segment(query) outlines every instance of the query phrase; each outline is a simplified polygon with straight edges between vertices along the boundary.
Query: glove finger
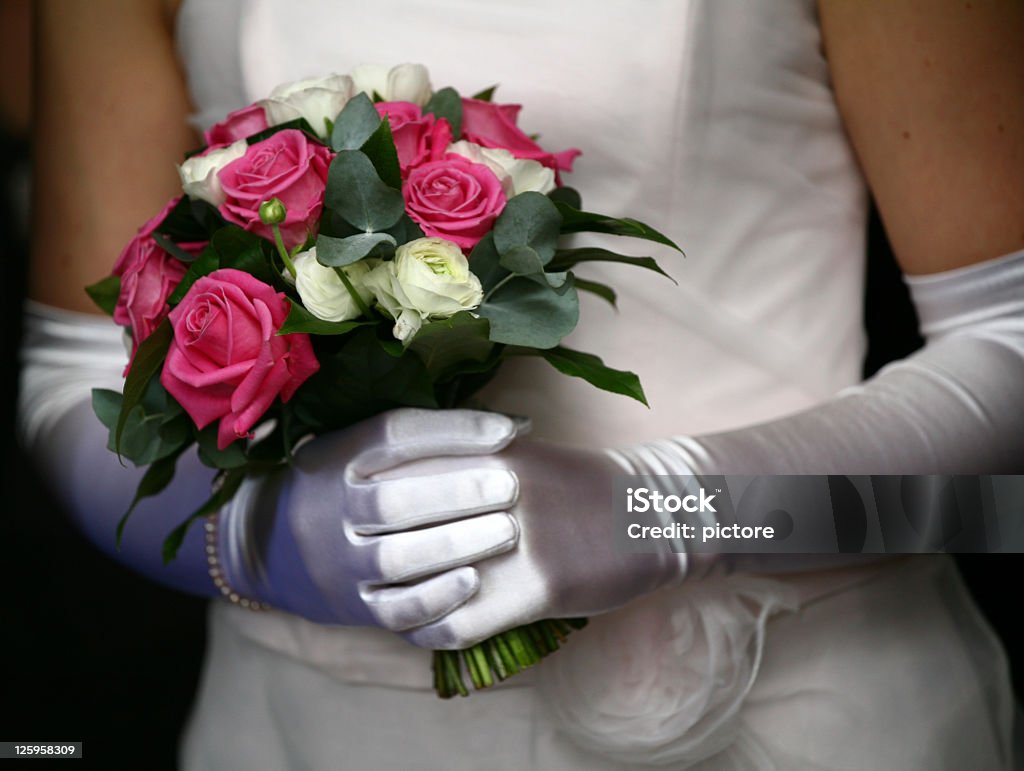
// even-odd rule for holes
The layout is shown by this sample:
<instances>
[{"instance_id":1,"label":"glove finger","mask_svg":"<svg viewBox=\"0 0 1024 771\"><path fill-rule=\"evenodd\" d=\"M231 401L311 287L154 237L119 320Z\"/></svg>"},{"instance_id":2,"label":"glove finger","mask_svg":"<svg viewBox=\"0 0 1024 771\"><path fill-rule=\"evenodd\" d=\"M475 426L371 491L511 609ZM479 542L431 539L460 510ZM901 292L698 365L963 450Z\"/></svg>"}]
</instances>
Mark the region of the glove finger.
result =
<instances>
[{"instance_id":1,"label":"glove finger","mask_svg":"<svg viewBox=\"0 0 1024 771\"><path fill-rule=\"evenodd\" d=\"M353 482L349 488L347 500L349 519L355 532L364 535L403 530L427 524L449 521L487 512L506 511L514 505L518 497L518 479L513 472L501 469L487 469L479 468L429 476L400 478L373 482Z\"/></svg>"},{"instance_id":2,"label":"glove finger","mask_svg":"<svg viewBox=\"0 0 1024 771\"><path fill-rule=\"evenodd\" d=\"M373 561L378 578L372 583L400 583L474 562L513 549L518 541L519 530L516 521L508 514L503 512L476 516L464 520L428 528L365 538L374 553Z\"/></svg>"},{"instance_id":3,"label":"glove finger","mask_svg":"<svg viewBox=\"0 0 1024 771\"><path fill-rule=\"evenodd\" d=\"M361 591L362 599L381 626L392 631L399 632L436 621L459 607L475 594L479 586L479 575L473 567L466 566L445 572L414 585L394 587L366 588Z\"/></svg>"},{"instance_id":4,"label":"glove finger","mask_svg":"<svg viewBox=\"0 0 1024 771\"><path fill-rule=\"evenodd\" d=\"M482 455L494 453L504 448L516 435L516 422L503 414L471 410L429 410L406 408L390 411L381 422L379 436L353 458L349 468L351 474L364 477L384 471L409 461L437 456Z\"/></svg>"}]
</instances>

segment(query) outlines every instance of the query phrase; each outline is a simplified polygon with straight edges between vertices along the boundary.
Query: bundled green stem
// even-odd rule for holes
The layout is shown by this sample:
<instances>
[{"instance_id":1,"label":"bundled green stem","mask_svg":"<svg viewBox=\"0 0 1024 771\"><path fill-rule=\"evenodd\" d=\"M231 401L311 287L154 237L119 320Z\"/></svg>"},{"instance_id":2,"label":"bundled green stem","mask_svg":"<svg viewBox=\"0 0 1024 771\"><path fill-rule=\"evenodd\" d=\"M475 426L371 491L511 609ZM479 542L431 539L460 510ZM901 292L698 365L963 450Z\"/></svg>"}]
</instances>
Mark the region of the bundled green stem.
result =
<instances>
[{"instance_id":1,"label":"bundled green stem","mask_svg":"<svg viewBox=\"0 0 1024 771\"><path fill-rule=\"evenodd\" d=\"M462 651L434 650L433 659L434 687L439 697L468 696L470 692L463 679L463 672L467 672L474 690L487 688L532 666L551 653L555 652L574 629L581 629L588 623L585 618L543 620L508 630Z\"/></svg>"}]
</instances>

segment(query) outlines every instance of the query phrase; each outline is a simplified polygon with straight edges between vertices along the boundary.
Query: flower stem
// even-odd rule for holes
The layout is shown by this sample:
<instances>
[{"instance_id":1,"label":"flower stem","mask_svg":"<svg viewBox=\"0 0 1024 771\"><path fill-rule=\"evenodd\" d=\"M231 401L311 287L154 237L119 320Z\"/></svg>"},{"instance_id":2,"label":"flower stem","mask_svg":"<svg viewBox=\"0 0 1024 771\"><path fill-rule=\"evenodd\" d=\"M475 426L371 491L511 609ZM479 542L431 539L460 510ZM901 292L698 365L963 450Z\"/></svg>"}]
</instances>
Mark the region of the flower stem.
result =
<instances>
[{"instance_id":1,"label":"flower stem","mask_svg":"<svg viewBox=\"0 0 1024 771\"><path fill-rule=\"evenodd\" d=\"M294 279L297 275L296 270L290 254L284 244L282 235L278 224L272 224L271 226L274 237L275 244L284 264L286 268L291 274Z\"/></svg>"},{"instance_id":2,"label":"flower stem","mask_svg":"<svg viewBox=\"0 0 1024 771\"><path fill-rule=\"evenodd\" d=\"M342 267L335 267L334 270L343 284L356 305L359 309L362 315L368 317L372 316L370 308L355 289Z\"/></svg>"}]
</instances>

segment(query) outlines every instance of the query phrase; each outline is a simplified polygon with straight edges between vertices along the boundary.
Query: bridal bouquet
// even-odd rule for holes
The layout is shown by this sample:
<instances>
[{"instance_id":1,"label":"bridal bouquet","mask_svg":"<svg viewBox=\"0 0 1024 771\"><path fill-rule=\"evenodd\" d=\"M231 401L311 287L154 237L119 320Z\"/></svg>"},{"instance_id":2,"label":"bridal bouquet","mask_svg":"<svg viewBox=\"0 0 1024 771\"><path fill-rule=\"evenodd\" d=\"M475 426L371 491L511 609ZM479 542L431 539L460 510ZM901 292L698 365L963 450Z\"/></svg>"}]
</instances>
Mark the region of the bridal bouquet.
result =
<instances>
[{"instance_id":1,"label":"bridal bouquet","mask_svg":"<svg viewBox=\"0 0 1024 771\"><path fill-rule=\"evenodd\" d=\"M279 87L266 99L232 113L205 133L206 145L179 165L183 193L140 229L122 252L110 276L88 288L91 298L131 335L131 356L122 393L94 390L94 411L109 430L109 448L146 470L131 507L170 484L178 457L195 445L202 461L219 471L210 499L169 534L164 545L164 561L172 560L191 522L224 506L246 477L287 466L297 443L399 406L447 408L462 404L512 356L538 356L564 374L582 378L594 386L645 401L636 375L606 366L598 357L559 345L578 323L578 290L592 292L615 304L612 288L574 276L573 267L589 261L614 261L662 272L652 258L627 256L595 247L564 248L560 236L584 231L642 238L675 247L669 239L639 221L586 212L576 191L561 185L561 172L569 172L578 150L549 153L517 126L518 105L492 103L492 89L465 99L450 87L434 91L423 66L406 64L389 69L376 66ZM551 652L580 620L549 620L508 631L468 650L435 652L435 683L440 696L465 695L463 665L477 689L506 678ZM131 510L118 525L118 540Z\"/></svg>"}]
</instances>

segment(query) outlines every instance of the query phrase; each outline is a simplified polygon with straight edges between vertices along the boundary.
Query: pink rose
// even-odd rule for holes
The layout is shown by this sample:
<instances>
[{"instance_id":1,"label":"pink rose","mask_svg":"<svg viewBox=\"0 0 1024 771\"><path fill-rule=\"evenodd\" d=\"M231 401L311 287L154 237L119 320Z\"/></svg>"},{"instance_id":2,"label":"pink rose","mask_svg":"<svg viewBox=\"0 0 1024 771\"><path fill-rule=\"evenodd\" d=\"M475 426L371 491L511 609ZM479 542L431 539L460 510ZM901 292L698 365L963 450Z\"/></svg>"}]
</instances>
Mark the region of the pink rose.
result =
<instances>
[{"instance_id":1,"label":"pink rose","mask_svg":"<svg viewBox=\"0 0 1024 771\"><path fill-rule=\"evenodd\" d=\"M167 299L180 282L187 270L187 265L171 255L158 246L151 236L180 198L174 198L160 213L144 224L123 250L114 267L113 274L121 277L120 292L113 316L115 323L131 328L133 344L131 355L133 359L140 343L148 337L168 313ZM205 247L205 243L179 244L188 252L197 254Z\"/></svg>"},{"instance_id":2,"label":"pink rose","mask_svg":"<svg viewBox=\"0 0 1024 771\"><path fill-rule=\"evenodd\" d=\"M212 126L204 132L204 139L206 144L211 147L223 146L248 137L268 128L264 107L254 104L228 114L224 120Z\"/></svg>"},{"instance_id":3,"label":"pink rose","mask_svg":"<svg viewBox=\"0 0 1024 771\"><path fill-rule=\"evenodd\" d=\"M322 208L331 153L326 147L310 140L300 131L289 128L247 147L245 155L222 167L218 175L226 199L218 209L225 219L269 240L273 239L272 229L260 221L259 208L261 203L275 197L279 198L287 209L287 217L280 227L285 244L289 249L305 242L308 236L314 234Z\"/></svg>"},{"instance_id":4,"label":"pink rose","mask_svg":"<svg viewBox=\"0 0 1024 771\"><path fill-rule=\"evenodd\" d=\"M459 155L449 154L442 160L428 162L412 170L403 190L407 214L420 225L427 236L438 237L454 242L465 250L471 249L490 229L507 202L501 183L493 172L486 166L474 163Z\"/></svg>"},{"instance_id":5,"label":"pink rose","mask_svg":"<svg viewBox=\"0 0 1024 771\"><path fill-rule=\"evenodd\" d=\"M375 105L379 114L388 119L399 159L402 178L406 179L412 169L426 162L440 160L452 139L451 125L444 119L436 119L433 114L423 114L419 106L410 102L382 102Z\"/></svg>"},{"instance_id":6,"label":"pink rose","mask_svg":"<svg viewBox=\"0 0 1024 771\"><path fill-rule=\"evenodd\" d=\"M540 147L516 125L521 105L513 104L497 104L463 97L462 138L485 147L506 149L516 157L535 160L557 171L571 171L573 160L582 152L577 149L571 149L552 154Z\"/></svg>"},{"instance_id":7,"label":"pink rose","mask_svg":"<svg viewBox=\"0 0 1024 771\"><path fill-rule=\"evenodd\" d=\"M161 375L161 383L182 406L200 429L219 419L218 448L223 449L239 438L251 436L250 430L268 409L278 395L286 403L302 383L320 368L307 334L276 335L289 312L289 304L284 295L245 272L233 269L221 269L197 280L180 303L170 313L174 335Z\"/></svg>"}]
</instances>

